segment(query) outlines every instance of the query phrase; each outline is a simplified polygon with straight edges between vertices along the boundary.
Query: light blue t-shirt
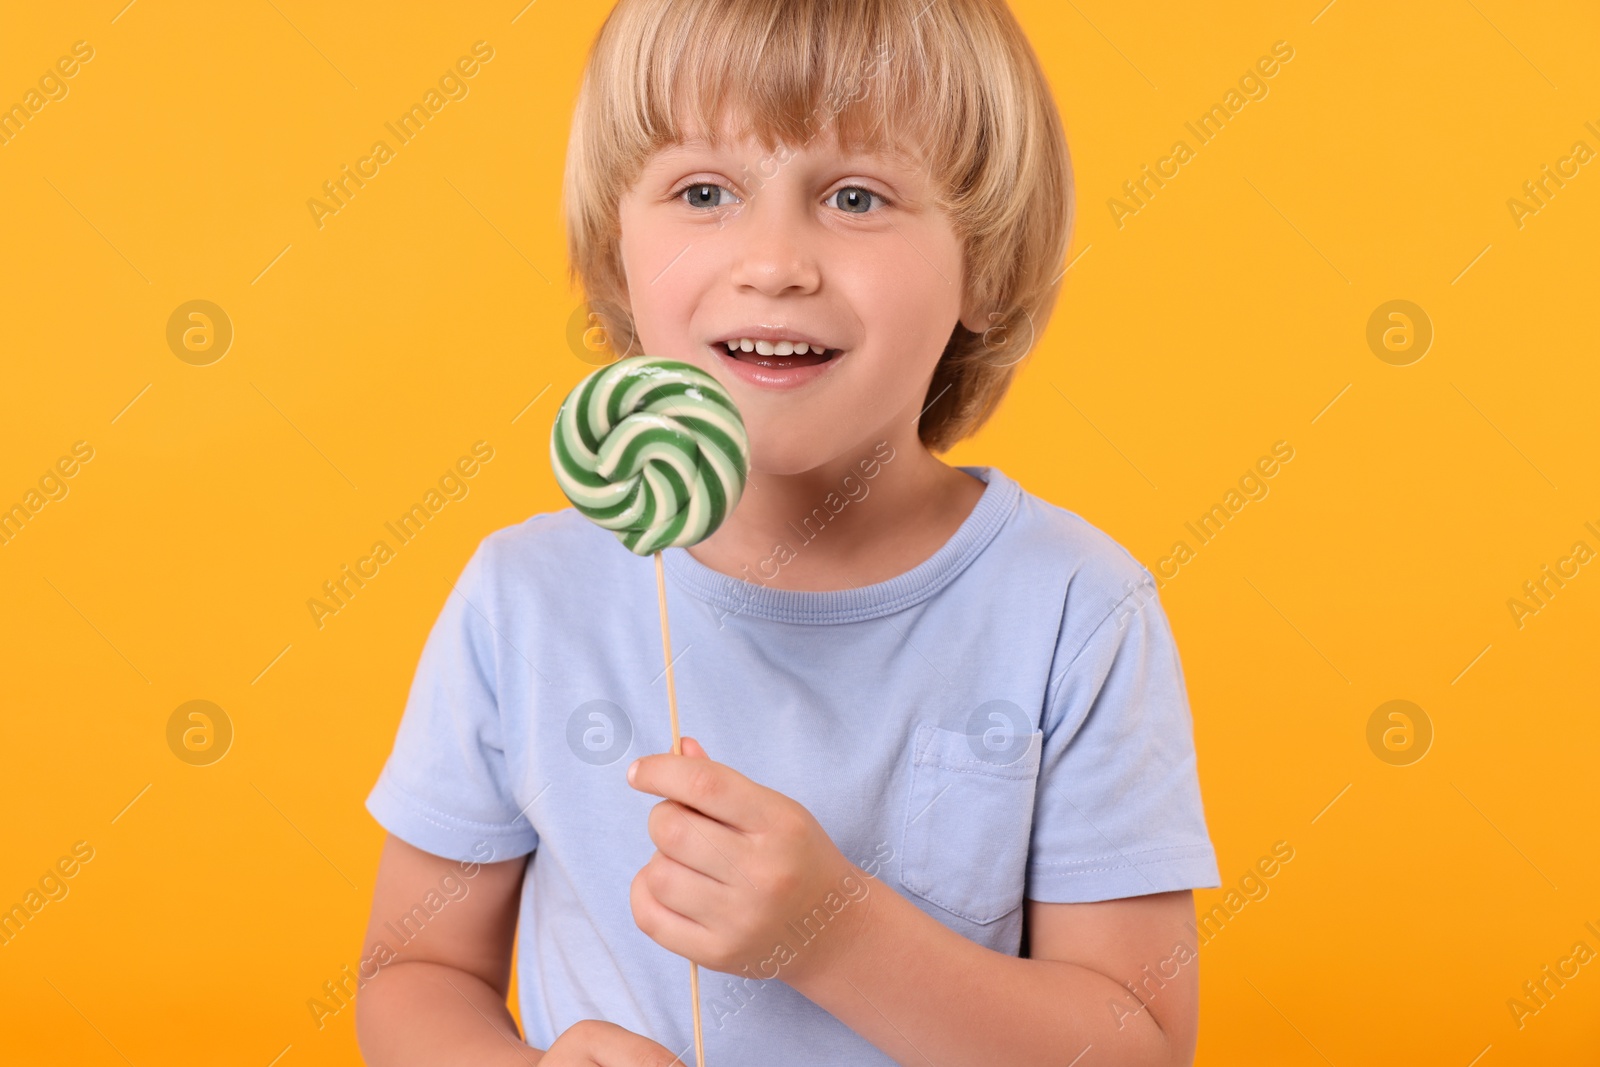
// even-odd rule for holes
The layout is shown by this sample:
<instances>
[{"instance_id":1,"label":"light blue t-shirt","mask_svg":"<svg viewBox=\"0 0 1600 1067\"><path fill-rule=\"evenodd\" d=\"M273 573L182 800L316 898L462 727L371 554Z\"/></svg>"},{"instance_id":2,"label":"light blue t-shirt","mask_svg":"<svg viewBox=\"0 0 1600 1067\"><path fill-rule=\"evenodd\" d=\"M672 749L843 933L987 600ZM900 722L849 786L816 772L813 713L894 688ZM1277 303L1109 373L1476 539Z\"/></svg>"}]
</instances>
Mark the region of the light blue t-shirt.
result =
<instances>
[{"instance_id":1,"label":"light blue t-shirt","mask_svg":"<svg viewBox=\"0 0 1600 1067\"><path fill-rule=\"evenodd\" d=\"M935 555L895 579L830 593L776 589L709 569L679 547L663 554L681 731L700 740L711 757L805 805L852 862L953 930L1000 953L1019 954L1025 901L1086 902L1221 884L1202 808L1183 669L1151 575L1110 537L1074 513L1036 498L994 467L959 467L987 484L971 515ZM682 1053L693 1041L687 965L636 928L629 905L630 882L653 853L646 817L659 798L631 789L624 774L635 756L671 749L654 565L570 509L536 516L486 536L464 569L425 644L391 755L365 804L380 824L403 841L442 857L483 862L529 856L519 910L518 984L525 1039L540 1049L584 1018L606 1019ZM781 957L739 977L701 969L706 1057L711 1064L891 1064L890 1058L783 982ZM826 913L793 927L792 949L826 932ZM799 534L828 537L825 525L799 526L791 550L804 553ZM842 888L835 911L860 898Z\"/></svg>"}]
</instances>

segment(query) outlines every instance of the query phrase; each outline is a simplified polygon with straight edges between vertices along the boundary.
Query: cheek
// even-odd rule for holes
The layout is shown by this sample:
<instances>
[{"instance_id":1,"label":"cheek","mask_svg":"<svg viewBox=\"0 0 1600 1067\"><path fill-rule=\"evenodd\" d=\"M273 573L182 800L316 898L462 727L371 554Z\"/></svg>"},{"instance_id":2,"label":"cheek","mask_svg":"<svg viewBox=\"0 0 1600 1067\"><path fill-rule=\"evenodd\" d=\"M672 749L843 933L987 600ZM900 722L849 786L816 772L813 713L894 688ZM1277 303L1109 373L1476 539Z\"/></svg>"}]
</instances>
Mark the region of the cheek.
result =
<instances>
[{"instance_id":1,"label":"cheek","mask_svg":"<svg viewBox=\"0 0 1600 1067\"><path fill-rule=\"evenodd\" d=\"M648 287L642 283L653 273L648 265L655 255L653 246L659 242L642 216L631 215L625 206L619 215L620 231L618 242L618 256L630 298L636 301L640 298L648 296Z\"/></svg>"},{"instance_id":2,"label":"cheek","mask_svg":"<svg viewBox=\"0 0 1600 1067\"><path fill-rule=\"evenodd\" d=\"M904 369L909 363L930 368L940 355L960 312L961 263L958 251L950 235L912 231L902 225L906 240L897 235L874 250L871 256L851 257L843 284L885 363Z\"/></svg>"},{"instance_id":3,"label":"cheek","mask_svg":"<svg viewBox=\"0 0 1600 1067\"><path fill-rule=\"evenodd\" d=\"M619 254L637 334L635 352L694 361L700 353L684 350L694 335L688 325L696 303L695 294L708 257L692 249L685 253L682 236L665 233L660 225L652 225L647 216L631 216L625 207L620 214L622 231L619 240Z\"/></svg>"}]
</instances>

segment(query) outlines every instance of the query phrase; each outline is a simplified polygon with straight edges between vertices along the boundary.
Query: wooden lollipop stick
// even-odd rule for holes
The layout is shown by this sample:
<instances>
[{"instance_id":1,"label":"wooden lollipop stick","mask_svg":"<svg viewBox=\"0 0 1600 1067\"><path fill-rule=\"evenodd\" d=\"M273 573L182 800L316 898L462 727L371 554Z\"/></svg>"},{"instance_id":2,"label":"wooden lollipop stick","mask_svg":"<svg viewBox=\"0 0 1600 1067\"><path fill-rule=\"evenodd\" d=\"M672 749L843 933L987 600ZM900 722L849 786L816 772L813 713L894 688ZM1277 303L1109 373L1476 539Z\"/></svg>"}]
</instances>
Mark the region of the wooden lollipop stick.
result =
<instances>
[{"instance_id":1,"label":"wooden lollipop stick","mask_svg":"<svg viewBox=\"0 0 1600 1067\"><path fill-rule=\"evenodd\" d=\"M665 664L665 670L671 722L672 750L674 754L681 755L681 741L678 714L676 704L667 609L665 594L662 554L658 549L654 556Z\"/></svg>"},{"instance_id":2,"label":"wooden lollipop stick","mask_svg":"<svg viewBox=\"0 0 1600 1067\"><path fill-rule=\"evenodd\" d=\"M682 748L674 682L663 569L662 553L658 550L654 554L659 606L672 737L672 750L675 755L682 755ZM700 1001L700 994L697 964L690 960L690 976L694 1039L697 1067L705 1067Z\"/></svg>"}]
</instances>

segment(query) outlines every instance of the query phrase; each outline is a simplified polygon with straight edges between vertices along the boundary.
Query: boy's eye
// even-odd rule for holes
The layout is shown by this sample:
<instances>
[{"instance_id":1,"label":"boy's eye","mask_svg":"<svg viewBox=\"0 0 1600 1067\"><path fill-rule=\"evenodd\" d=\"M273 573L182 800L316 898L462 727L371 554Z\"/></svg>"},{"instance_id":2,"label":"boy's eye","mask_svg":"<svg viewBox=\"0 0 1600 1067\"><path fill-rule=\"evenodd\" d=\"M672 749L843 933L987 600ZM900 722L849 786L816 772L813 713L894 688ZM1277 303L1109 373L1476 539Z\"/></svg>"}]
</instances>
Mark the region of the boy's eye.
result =
<instances>
[{"instance_id":1,"label":"boy's eye","mask_svg":"<svg viewBox=\"0 0 1600 1067\"><path fill-rule=\"evenodd\" d=\"M832 198L836 206L849 213L865 214L869 212L869 206L875 198L880 204L884 203L883 198L862 187L846 187L839 190Z\"/></svg>"},{"instance_id":2,"label":"boy's eye","mask_svg":"<svg viewBox=\"0 0 1600 1067\"><path fill-rule=\"evenodd\" d=\"M724 198L732 200L732 194L722 187L712 183L697 183L687 187L679 194L690 206L700 208L715 208L724 206Z\"/></svg>"}]
</instances>

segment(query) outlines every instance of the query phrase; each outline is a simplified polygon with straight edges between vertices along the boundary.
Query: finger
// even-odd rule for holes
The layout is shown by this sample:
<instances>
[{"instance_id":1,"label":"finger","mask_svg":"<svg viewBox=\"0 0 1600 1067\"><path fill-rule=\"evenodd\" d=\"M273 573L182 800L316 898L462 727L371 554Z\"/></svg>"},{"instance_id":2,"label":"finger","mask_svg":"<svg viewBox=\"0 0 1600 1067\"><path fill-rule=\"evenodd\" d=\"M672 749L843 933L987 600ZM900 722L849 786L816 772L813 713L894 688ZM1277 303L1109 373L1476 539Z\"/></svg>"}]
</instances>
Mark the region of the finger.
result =
<instances>
[{"instance_id":1,"label":"finger","mask_svg":"<svg viewBox=\"0 0 1600 1067\"><path fill-rule=\"evenodd\" d=\"M634 879L630 887L630 906L636 926L659 945L678 955L691 959L705 955L704 950L709 944L710 933L704 925L668 907L656 898L646 883L646 866Z\"/></svg>"},{"instance_id":2,"label":"finger","mask_svg":"<svg viewBox=\"0 0 1600 1067\"><path fill-rule=\"evenodd\" d=\"M740 878L739 867L741 859L747 852L748 840L742 833L673 801L664 800L653 807L647 819L648 836L662 854L723 884L731 884Z\"/></svg>"},{"instance_id":3,"label":"finger","mask_svg":"<svg viewBox=\"0 0 1600 1067\"><path fill-rule=\"evenodd\" d=\"M580 1025L585 1027L583 1053L587 1059L600 1067L671 1067L682 1064L681 1060L660 1044L615 1024L596 1020L590 1020Z\"/></svg>"},{"instance_id":4,"label":"finger","mask_svg":"<svg viewBox=\"0 0 1600 1067\"><path fill-rule=\"evenodd\" d=\"M713 819L740 830L759 830L764 828L768 806L777 795L753 782L727 765L706 758L667 753L641 756L629 768L628 781L636 789L674 800Z\"/></svg>"},{"instance_id":5,"label":"finger","mask_svg":"<svg viewBox=\"0 0 1600 1067\"><path fill-rule=\"evenodd\" d=\"M648 893L655 901L676 914L691 921L703 929L731 907L728 887L657 852L638 874Z\"/></svg>"},{"instance_id":6,"label":"finger","mask_svg":"<svg viewBox=\"0 0 1600 1067\"><path fill-rule=\"evenodd\" d=\"M685 736L681 738L682 754L689 757L698 758L709 758L705 750L697 740L691 737Z\"/></svg>"}]
</instances>

